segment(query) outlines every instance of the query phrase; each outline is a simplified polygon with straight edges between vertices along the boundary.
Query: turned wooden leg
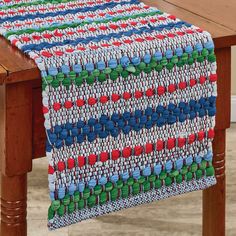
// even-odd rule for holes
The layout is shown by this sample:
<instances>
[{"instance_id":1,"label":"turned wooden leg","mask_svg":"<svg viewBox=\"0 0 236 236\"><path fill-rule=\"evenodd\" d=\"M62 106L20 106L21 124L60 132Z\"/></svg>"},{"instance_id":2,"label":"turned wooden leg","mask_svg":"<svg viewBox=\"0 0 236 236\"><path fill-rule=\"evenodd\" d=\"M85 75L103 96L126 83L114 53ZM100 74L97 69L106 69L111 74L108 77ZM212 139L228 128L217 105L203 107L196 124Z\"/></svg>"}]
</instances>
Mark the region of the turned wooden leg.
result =
<instances>
[{"instance_id":1,"label":"turned wooden leg","mask_svg":"<svg viewBox=\"0 0 236 236\"><path fill-rule=\"evenodd\" d=\"M17 235L18 236L23 236L27 235L26 209L27 189L27 174L12 177L8 177L4 175L1 176L1 235L13 236Z\"/></svg>"},{"instance_id":2,"label":"turned wooden leg","mask_svg":"<svg viewBox=\"0 0 236 236\"><path fill-rule=\"evenodd\" d=\"M226 134L226 130L230 125L230 97L231 63L231 48L222 48L216 50L217 61L218 71L217 69L218 79L218 84L217 110L216 119L215 136L213 144L213 164L215 168L217 183L216 185L208 189L203 191L203 236L225 236L225 152Z\"/></svg>"},{"instance_id":3,"label":"turned wooden leg","mask_svg":"<svg viewBox=\"0 0 236 236\"><path fill-rule=\"evenodd\" d=\"M225 236L225 137L225 130L216 130L215 138L213 144L214 159L213 164L215 168L215 172L217 181L216 185L208 189L203 192L203 236L210 236L212 235L217 236Z\"/></svg>"},{"instance_id":4,"label":"turned wooden leg","mask_svg":"<svg viewBox=\"0 0 236 236\"><path fill-rule=\"evenodd\" d=\"M0 236L26 236L27 234L26 212L27 190L27 173L32 169L32 90L29 82L22 82L18 83L1 86L0 91L0 147L1 169L1 229Z\"/></svg>"}]
</instances>

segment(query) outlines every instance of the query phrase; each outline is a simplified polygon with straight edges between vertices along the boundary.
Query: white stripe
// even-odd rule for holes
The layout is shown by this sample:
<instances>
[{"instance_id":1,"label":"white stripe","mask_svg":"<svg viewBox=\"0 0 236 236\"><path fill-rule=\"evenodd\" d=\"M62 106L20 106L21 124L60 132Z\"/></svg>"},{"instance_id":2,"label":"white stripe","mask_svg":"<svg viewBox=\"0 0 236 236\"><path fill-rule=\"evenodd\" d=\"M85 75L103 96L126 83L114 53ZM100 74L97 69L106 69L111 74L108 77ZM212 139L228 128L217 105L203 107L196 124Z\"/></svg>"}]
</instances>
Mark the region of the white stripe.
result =
<instances>
[{"instance_id":1,"label":"white stripe","mask_svg":"<svg viewBox=\"0 0 236 236\"><path fill-rule=\"evenodd\" d=\"M81 88L75 89L75 85L69 94L63 89L60 93L60 95L54 95L46 100L50 102L50 108L49 113L45 114L45 118L48 120L50 118L53 127L57 124L64 124L68 122L72 123L76 123L80 120L88 121L91 117L98 118L103 114L111 116L114 113L122 114L126 111L133 112L138 109L144 111L147 107L151 107L154 109L159 105L166 106L171 103L178 104L182 101L187 103L191 100L198 100L202 97L206 98L214 95L215 89L208 80L204 85L198 84L193 87L188 87L183 90L178 89L174 93L170 94L168 92L160 96L156 94L150 98L144 96L138 100L134 96L128 100L124 100L123 98L116 102L111 101L112 93L121 95L125 92L131 92L133 95L136 90L141 89L145 91L150 88L156 88L161 85L166 85L172 81L171 79L173 75L168 76L166 81L161 80L164 78L159 77L157 73L153 71L153 78L151 74L150 77L144 77L143 79L131 76L126 80L121 78L118 82L112 83L109 81L102 84L97 83L93 86L85 85ZM67 101L71 101L75 104L77 99L84 99L86 103L89 97L97 98L98 99L103 95L108 96L111 100L104 104L99 102L92 106L87 104L82 107L77 107L76 105L69 109L63 107L58 111L53 110L53 104L60 101L62 105ZM189 80L195 75L184 75L181 79L178 73L177 76L173 80L178 84L183 77L185 82L189 83ZM64 120L60 119L64 116ZM204 74L207 75L209 71ZM134 81L133 84L129 82ZM155 76L157 76L155 80Z\"/></svg>"}]
</instances>

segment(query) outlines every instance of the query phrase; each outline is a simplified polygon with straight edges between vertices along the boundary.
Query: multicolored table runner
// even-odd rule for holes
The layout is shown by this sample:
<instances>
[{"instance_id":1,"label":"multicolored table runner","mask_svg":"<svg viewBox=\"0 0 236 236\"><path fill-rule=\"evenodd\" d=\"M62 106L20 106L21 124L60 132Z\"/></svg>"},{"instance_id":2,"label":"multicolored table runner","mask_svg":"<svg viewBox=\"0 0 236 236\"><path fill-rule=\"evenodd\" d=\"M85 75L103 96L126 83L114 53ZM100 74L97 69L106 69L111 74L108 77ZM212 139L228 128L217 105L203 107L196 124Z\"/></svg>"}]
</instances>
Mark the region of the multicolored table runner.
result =
<instances>
[{"instance_id":1,"label":"multicolored table runner","mask_svg":"<svg viewBox=\"0 0 236 236\"><path fill-rule=\"evenodd\" d=\"M97 216L191 191L204 189L216 183L212 161L212 142L214 135L214 130L216 107L216 61L213 42L209 33L166 13L135 0L22 0L0 0L0 33L23 52L33 59L41 71L42 79L43 110L47 137L48 176L51 204L48 211L48 228L54 229Z\"/></svg>"}]
</instances>

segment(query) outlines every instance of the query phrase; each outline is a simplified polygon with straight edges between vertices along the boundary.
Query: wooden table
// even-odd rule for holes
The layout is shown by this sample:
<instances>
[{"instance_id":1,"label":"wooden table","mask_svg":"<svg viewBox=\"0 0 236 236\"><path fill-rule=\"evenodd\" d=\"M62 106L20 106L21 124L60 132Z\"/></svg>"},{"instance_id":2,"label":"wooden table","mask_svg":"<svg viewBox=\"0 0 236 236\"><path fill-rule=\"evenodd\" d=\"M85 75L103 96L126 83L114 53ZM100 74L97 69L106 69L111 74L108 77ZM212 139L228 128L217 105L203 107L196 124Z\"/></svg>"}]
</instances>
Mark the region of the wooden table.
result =
<instances>
[{"instance_id":1,"label":"wooden table","mask_svg":"<svg viewBox=\"0 0 236 236\"><path fill-rule=\"evenodd\" d=\"M2 164L1 175L2 182L1 187L1 236L25 236L27 233L26 211L27 193L27 173L31 171L32 167L32 159L45 156L45 136L43 124L44 119L41 110L41 84L40 73L33 61L27 58L20 52L14 48L4 39L0 37L0 99L1 139L0 152ZM236 44L236 4L234 0L223 1L219 0L146 0L144 2L150 5L156 6L160 9L175 15L182 19L199 26L208 31L212 34L215 43L218 66L218 91L216 125L216 134L214 142L214 164L216 172L217 181L217 185L207 190L203 191L203 236L225 236L225 138L226 130L230 125L230 84L231 62L231 46Z\"/></svg>"}]
</instances>

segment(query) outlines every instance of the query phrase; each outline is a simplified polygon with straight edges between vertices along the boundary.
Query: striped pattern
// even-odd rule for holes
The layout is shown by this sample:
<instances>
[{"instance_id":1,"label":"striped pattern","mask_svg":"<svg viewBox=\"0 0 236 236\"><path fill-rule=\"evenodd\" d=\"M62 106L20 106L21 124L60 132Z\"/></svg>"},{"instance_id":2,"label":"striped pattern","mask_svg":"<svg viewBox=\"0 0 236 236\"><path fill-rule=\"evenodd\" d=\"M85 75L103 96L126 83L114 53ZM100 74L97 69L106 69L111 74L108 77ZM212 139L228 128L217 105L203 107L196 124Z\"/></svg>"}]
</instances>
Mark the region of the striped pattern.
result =
<instances>
[{"instance_id":1,"label":"striped pattern","mask_svg":"<svg viewBox=\"0 0 236 236\"><path fill-rule=\"evenodd\" d=\"M214 169L212 165L212 142L214 134L217 88L216 60L213 41L209 33L174 16L134 0L56 0L52 1L46 0L1 0L0 5L0 33L23 52L35 61L41 71L42 79L43 110L47 140L46 151L49 163L48 175L51 204L48 210L48 229L55 229L93 217L126 208L195 190L204 189L215 184Z\"/></svg>"}]
</instances>

